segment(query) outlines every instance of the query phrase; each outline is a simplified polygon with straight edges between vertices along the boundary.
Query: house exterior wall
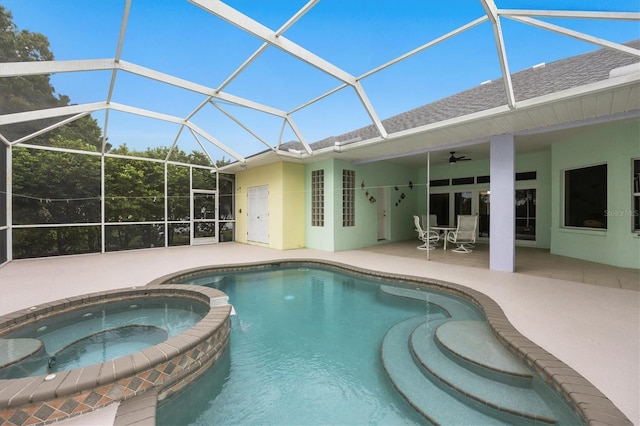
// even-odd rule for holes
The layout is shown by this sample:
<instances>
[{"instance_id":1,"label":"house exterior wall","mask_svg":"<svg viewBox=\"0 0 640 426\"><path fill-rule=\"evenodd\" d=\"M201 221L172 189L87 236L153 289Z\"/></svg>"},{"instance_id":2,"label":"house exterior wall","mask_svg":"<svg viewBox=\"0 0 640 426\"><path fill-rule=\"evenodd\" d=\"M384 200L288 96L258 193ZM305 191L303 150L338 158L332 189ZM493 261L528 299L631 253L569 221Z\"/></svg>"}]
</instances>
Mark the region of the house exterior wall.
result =
<instances>
[{"instance_id":1,"label":"house exterior wall","mask_svg":"<svg viewBox=\"0 0 640 426\"><path fill-rule=\"evenodd\" d=\"M304 166L297 164L280 162L238 173L236 177L236 241L256 245L262 244L247 241L247 188L267 185L269 189L269 240L268 247L282 250L304 247L304 229L305 205L303 201L304 185Z\"/></svg>"},{"instance_id":2,"label":"house exterior wall","mask_svg":"<svg viewBox=\"0 0 640 426\"><path fill-rule=\"evenodd\" d=\"M552 146L552 212L551 253L566 256L628 268L640 268L640 236L632 232L633 211L632 196L632 160L640 158L640 123L636 120L628 122L607 124L591 129L586 129L580 134L555 142ZM564 227L564 170L590 166L603 163L607 163L607 210L612 213L607 215L607 230Z\"/></svg>"},{"instance_id":3,"label":"house exterior wall","mask_svg":"<svg viewBox=\"0 0 640 426\"><path fill-rule=\"evenodd\" d=\"M330 251L355 249L385 242L406 240L415 236L412 217L416 212L419 188L415 183L418 171L390 163L375 163L363 165L355 165L349 162L333 159L307 165L305 169L306 190L305 195L305 203L307 207L305 224L306 234L306 247ZM311 171L324 169L325 181L325 227L311 227ZM342 174L344 169L355 171L355 226L344 227L342 223ZM378 194L379 187L386 192L387 240L378 241L378 209L379 205ZM414 186L410 188L409 182Z\"/></svg>"},{"instance_id":4,"label":"house exterior wall","mask_svg":"<svg viewBox=\"0 0 640 426\"><path fill-rule=\"evenodd\" d=\"M334 160L325 160L314 163L305 165L304 177L305 187L304 203L306 207L305 222L305 247L328 251L333 251L335 246L333 229L334 229L335 212L334 205L335 198L333 189L335 185L334 170ZM311 213L312 215L311 182L311 175L314 170L324 170L324 226L312 226Z\"/></svg>"},{"instance_id":5,"label":"house exterior wall","mask_svg":"<svg viewBox=\"0 0 640 426\"><path fill-rule=\"evenodd\" d=\"M516 245L522 245L540 248L550 248L551 238L551 150L546 150L538 152L516 155L515 166L516 173L536 171L536 180L518 181L515 185L515 189L523 189L536 188L536 242L516 240ZM451 166L441 158L432 158L432 164L430 172L430 180L483 176L490 175L490 160L477 160L466 162L458 162L455 166ZM490 189L490 183L476 184L436 187L431 188L431 192L457 192L486 190ZM418 203L420 214L426 213L426 189L424 185L426 181L426 166L420 170L418 181L422 183ZM477 213L477 200L474 200L475 209L472 213Z\"/></svg>"}]
</instances>

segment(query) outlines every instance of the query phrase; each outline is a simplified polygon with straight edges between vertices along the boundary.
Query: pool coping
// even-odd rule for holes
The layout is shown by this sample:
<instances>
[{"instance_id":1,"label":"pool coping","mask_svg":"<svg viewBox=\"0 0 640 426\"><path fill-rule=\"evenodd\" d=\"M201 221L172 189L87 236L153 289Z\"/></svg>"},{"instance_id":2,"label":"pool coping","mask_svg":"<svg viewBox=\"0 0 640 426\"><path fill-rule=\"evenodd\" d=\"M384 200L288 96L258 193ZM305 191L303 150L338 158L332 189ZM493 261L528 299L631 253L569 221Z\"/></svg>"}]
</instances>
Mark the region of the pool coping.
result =
<instances>
[{"instance_id":1,"label":"pool coping","mask_svg":"<svg viewBox=\"0 0 640 426\"><path fill-rule=\"evenodd\" d=\"M140 401L157 400L157 395L162 391L164 396L178 391L186 382L212 365L226 348L229 336L231 307L225 294L215 289L192 285L148 285L140 287L122 288L76 296L45 303L0 316L0 329L4 333L25 323L83 307L102 304L109 301L150 297L179 297L192 300L209 307L208 313L191 328L158 344L128 355L104 362L76 369L56 372L52 379L44 375L0 380L0 424L47 424L93 411L115 402L132 401L144 396ZM131 409L131 404L122 403L117 411ZM124 416L122 420L135 420L135 416ZM155 407L152 415L155 422Z\"/></svg>"},{"instance_id":2,"label":"pool coping","mask_svg":"<svg viewBox=\"0 0 640 426\"><path fill-rule=\"evenodd\" d=\"M563 399L586 424L618 426L633 424L617 406L589 381L568 365L526 337L513 326L498 303L484 293L459 284L412 275L396 274L371 270L329 260L296 258L273 261L266 261L206 266L187 269L162 276L152 281L147 285L160 285L175 284L176 279L199 275L210 271L224 272L235 272L250 269L266 269L284 266L314 266L335 268L364 276L393 281L402 284L418 285L424 287L452 293L469 301L478 307L484 314L491 329L500 343L529 367Z\"/></svg>"}]
</instances>

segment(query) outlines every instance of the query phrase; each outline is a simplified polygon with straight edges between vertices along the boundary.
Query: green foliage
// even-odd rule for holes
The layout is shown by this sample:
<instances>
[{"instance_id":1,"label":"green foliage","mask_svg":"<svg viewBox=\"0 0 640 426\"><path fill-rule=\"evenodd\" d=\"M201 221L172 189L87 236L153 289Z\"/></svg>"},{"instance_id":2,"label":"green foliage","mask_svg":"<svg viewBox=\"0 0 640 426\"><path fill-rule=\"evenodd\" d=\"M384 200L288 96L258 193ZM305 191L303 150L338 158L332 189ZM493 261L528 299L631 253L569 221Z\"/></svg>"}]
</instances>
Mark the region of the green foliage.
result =
<instances>
[{"instance_id":1,"label":"green foliage","mask_svg":"<svg viewBox=\"0 0 640 426\"><path fill-rule=\"evenodd\" d=\"M4 114L65 106L69 105L70 100L68 96L56 93L54 88L51 84L49 75L25 76L0 78L0 114ZM42 34L18 29L14 22L11 12L4 7L0 5L0 62L53 61L54 57L47 37ZM34 138L29 141L33 144L48 145L50 140L59 136L72 140L81 139L100 150L102 143L102 131L96 120L86 116L43 135ZM62 120L64 116L59 118L39 120L0 126L0 131L8 140L15 140L28 135Z\"/></svg>"},{"instance_id":2,"label":"green foliage","mask_svg":"<svg viewBox=\"0 0 640 426\"><path fill-rule=\"evenodd\" d=\"M58 224L81 224L100 223L102 219L101 188L101 152L211 167L213 162L202 152L188 153L167 147L149 148L143 151L132 150L125 144L114 148L103 140L102 130L95 119L88 115L29 140L29 144L84 152L88 154L17 147L12 148L13 223L17 225L48 225L44 227L13 230L14 258L21 258L101 251L101 226L51 226ZM106 228L105 244L108 251L164 245L163 225L149 223L134 225L125 223L165 221L165 166L163 162L107 157L104 161L105 171L105 222L109 224ZM189 244L188 233L183 231L186 224L188 230L192 174L194 188L212 190L216 188L216 174L204 169L167 164L167 219L184 223L172 225L178 232L169 234L169 245ZM0 78L0 115L70 105L69 96L56 93L48 75ZM54 61L47 36L18 29L9 10L0 5L0 62ZM24 137L60 121L66 117L0 126L0 133L11 141ZM226 193L234 189L227 180L220 182ZM218 167L230 163L224 158L215 162Z\"/></svg>"}]
</instances>

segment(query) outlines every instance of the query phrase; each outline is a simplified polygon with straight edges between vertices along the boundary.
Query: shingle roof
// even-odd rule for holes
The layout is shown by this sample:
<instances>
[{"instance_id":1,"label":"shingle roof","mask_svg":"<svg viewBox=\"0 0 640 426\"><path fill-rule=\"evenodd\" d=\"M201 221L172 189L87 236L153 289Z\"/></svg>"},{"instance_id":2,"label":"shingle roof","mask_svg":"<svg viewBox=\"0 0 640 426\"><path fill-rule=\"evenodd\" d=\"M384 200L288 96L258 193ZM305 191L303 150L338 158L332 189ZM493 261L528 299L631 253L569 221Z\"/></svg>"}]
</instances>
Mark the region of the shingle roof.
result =
<instances>
[{"instance_id":1,"label":"shingle roof","mask_svg":"<svg viewBox=\"0 0 640 426\"><path fill-rule=\"evenodd\" d=\"M548 63L543 67L530 68L511 75L513 88L516 101L521 101L596 82L607 79L611 70L617 68L639 62L640 58L611 49L600 49L595 51ZM383 120L382 123L389 134L506 105L507 99L502 79L497 79L487 83ZM369 125L338 136L332 136L310 144L311 149L315 150L333 146L336 141L348 141L365 140L377 137L378 133L375 125ZM281 145L281 149L293 148L302 150L302 144L298 142L290 142ZM625 44L640 50L640 39Z\"/></svg>"}]
</instances>

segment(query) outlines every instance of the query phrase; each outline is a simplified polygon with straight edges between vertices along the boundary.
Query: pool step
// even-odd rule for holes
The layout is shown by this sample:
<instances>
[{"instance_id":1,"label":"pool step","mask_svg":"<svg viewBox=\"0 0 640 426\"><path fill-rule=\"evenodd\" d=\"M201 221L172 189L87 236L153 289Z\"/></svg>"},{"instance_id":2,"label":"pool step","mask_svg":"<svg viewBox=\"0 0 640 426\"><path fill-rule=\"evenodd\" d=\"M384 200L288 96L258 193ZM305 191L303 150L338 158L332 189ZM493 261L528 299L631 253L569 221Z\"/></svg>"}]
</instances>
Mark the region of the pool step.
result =
<instances>
[{"instance_id":1,"label":"pool step","mask_svg":"<svg viewBox=\"0 0 640 426\"><path fill-rule=\"evenodd\" d=\"M487 347L500 345L488 328L476 327L465 333L460 332L464 325L451 320L440 324L422 323L415 328L410 337L410 348L417 361L427 374L444 385L444 389L457 398L470 402L472 406L515 423L530 422L537 422L541 424L553 424L557 422L554 414L547 404L527 381L526 372L516 366L513 360L496 348L488 350L489 357L479 350L479 344L475 349L463 350L469 358L462 363L458 363L456 358L447 355L449 349L439 344L436 335L441 334L445 341L458 350L464 345L464 339L474 332L481 333L474 339L480 341L485 338ZM488 371L492 369L501 370L497 377L503 376L501 380L495 380L466 368L469 364ZM512 384L504 382L504 376L512 376L516 381Z\"/></svg>"},{"instance_id":2,"label":"pool step","mask_svg":"<svg viewBox=\"0 0 640 426\"><path fill-rule=\"evenodd\" d=\"M496 339L488 323L484 321L450 321L437 328L435 335L436 341L444 353L457 363L469 370L486 377L516 386L532 386L533 374L510 352Z\"/></svg>"},{"instance_id":3,"label":"pool step","mask_svg":"<svg viewBox=\"0 0 640 426\"><path fill-rule=\"evenodd\" d=\"M502 421L473 409L448 393L443 391L436 382L430 380L415 361L409 348L410 337L417 327L426 323L427 319L425 316L417 316L401 322L393 326L385 335L381 349L381 356L384 368L395 387L413 407L432 423L444 425L458 424L479 425L505 425L512 424L507 421ZM450 320L448 319L438 319L427 322L431 327L435 327Z\"/></svg>"},{"instance_id":4,"label":"pool step","mask_svg":"<svg viewBox=\"0 0 640 426\"><path fill-rule=\"evenodd\" d=\"M381 285L380 290L384 293L400 297L409 298L426 302L437 305L449 313L452 318L463 320L480 320L484 318L479 311L468 304L449 295L440 295L431 291L406 288L407 287L397 287L385 285Z\"/></svg>"}]
</instances>

